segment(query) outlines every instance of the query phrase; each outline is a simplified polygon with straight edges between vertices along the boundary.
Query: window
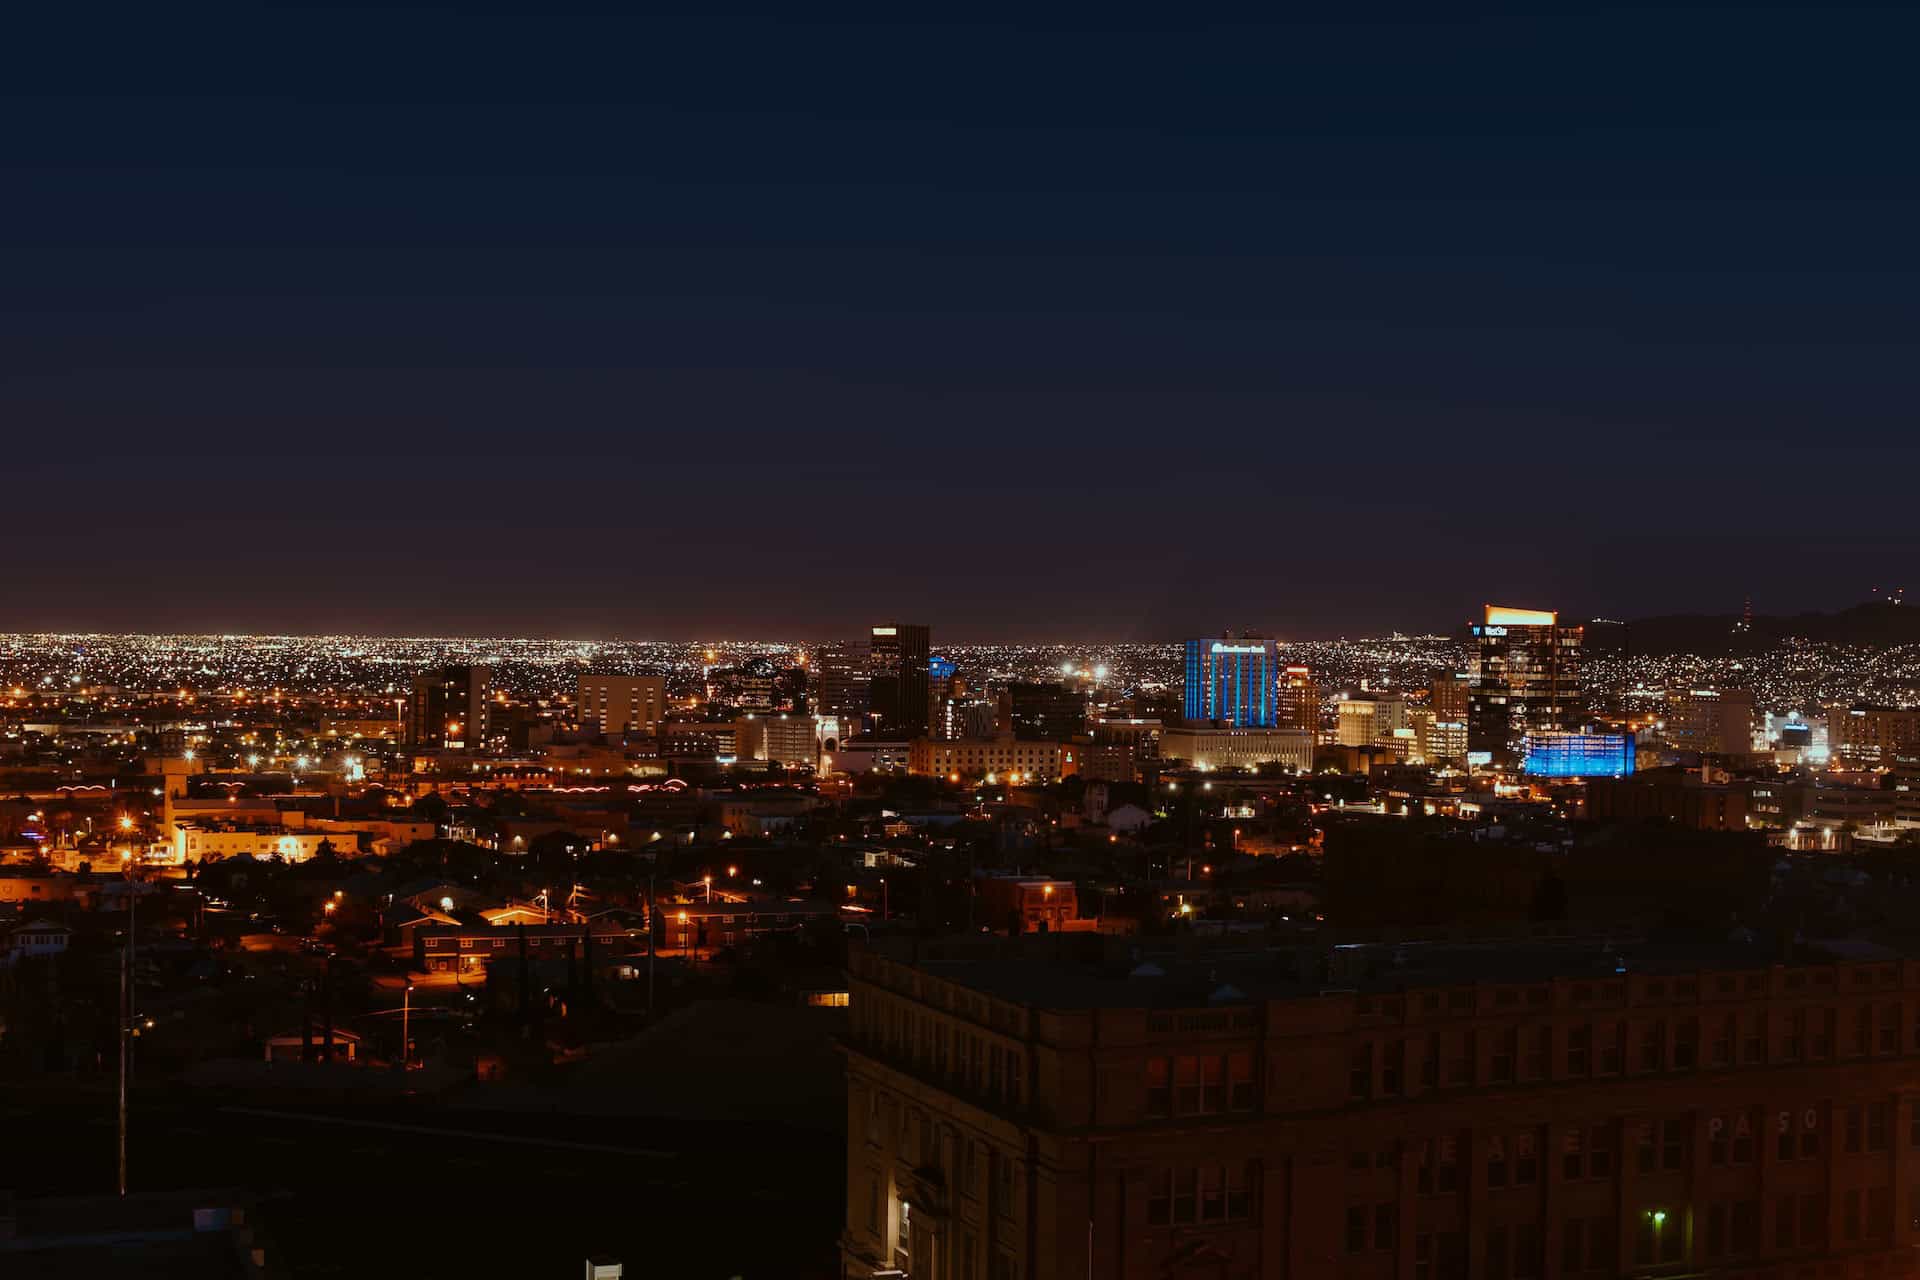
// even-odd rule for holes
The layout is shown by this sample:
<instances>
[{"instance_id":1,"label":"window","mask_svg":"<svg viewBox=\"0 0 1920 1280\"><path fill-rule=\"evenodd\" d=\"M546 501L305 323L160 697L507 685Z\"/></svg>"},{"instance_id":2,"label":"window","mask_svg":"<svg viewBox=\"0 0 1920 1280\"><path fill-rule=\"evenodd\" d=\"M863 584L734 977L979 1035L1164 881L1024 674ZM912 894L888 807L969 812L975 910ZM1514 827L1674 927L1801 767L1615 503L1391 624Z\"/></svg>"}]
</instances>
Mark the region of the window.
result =
<instances>
[{"instance_id":1,"label":"window","mask_svg":"<svg viewBox=\"0 0 1920 1280\"><path fill-rule=\"evenodd\" d=\"M1161 1170L1150 1181L1147 1202L1148 1223L1155 1226L1245 1220L1249 1215L1251 1206L1248 1166L1213 1165ZM1350 1210L1348 1216L1349 1240L1355 1223L1354 1213ZM1363 1233L1367 1219L1362 1205L1360 1222Z\"/></svg>"},{"instance_id":2,"label":"window","mask_svg":"<svg viewBox=\"0 0 1920 1280\"><path fill-rule=\"evenodd\" d=\"M1880 1023L1878 1031L1878 1051L1882 1054L1898 1053L1901 1040L1902 1005L1895 1003L1882 1006Z\"/></svg>"},{"instance_id":3,"label":"window","mask_svg":"<svg viewBox=\"0 0 1920 1280\"><path fill-rule=\"evenodd\" d=\"M1859 1153L1862 1147L1863 1131L1863 1109L1858 1103L1847 1107L1844 1114L1844 1140L1846 1153Z\"/></svg>"},{"instance_id":4,"label":"window","mask_svg":"<svg viewBox=\"0 0 1920 1280\"><path fill-rule=\"evenodd\" d=\"M1390 1250L1395 1248L1397 1239L1398 1207L1394 1202L1383 1202L1374 1207L1374 1229L1373 1246L1375 1250Z\"/></svg>"},{"instance_id":5,"label":"window","mask_svg":"<svg viewBox=\"0 0 1920 1280\"><path fill-rule=\"evenodd\" d=\"M1177 1114L1184 1115L1199 1114L1201 1096L1199 1059L1192 1055L1180 1055L1175 1058L1173 1069Z\"/></svg>"},{"instance_id":6,"label":"window","mask_svg":"<svg viewBox=\"0 0 1920 1280\"><path fill-rule=\"evenodd\" d=\"M1617 1075L1621 1072L1623 1045L1625 1030L1624 1024L1604 1024L1599 1031L1600 1038L1597 1073L1604 1075Z\"/></svg>"},{"instance_id":7,"label":"window","mask_svg":"<svg viewBox=\"0 0 1920 1280\"><path fill-rule=\"evenodd\" d=\"M1487 1145L1487 1184L1490 1189L1501 1189L1507 1187L1509 1170L1506 1139L1499 1135L1495 1135L1489 1138Z\"/></svg>"},{"instance_id":8,"label":"window","mask_svg":"<svg viewBox=\"0 0 1920 1280\"><path fill-rule=\"evenodd\" d=\"M1799 1196L1799 1246L1804 1249L1822 1247L1827 1236L1827 1211L1826 1198L1823 1194L1813 1193Z\"/></svg>"},{"instance_id":9,"label":"window","mask_svg":"<svg viewBox=\"0 0 1920 1280\"><path fill-rule=\"evenodd\" d=\"M1737 1031L1737 1015L1730 1014L1716 1021L1713 1039L1710 1050L1710 1061L1713 1066L1724 1066L1732 1063L1733 1047Z\"/></svg>"},{"instance_id":10,"label":"window","mask_svg":"<svg viewBox=\"0 0 1920 1280\"><path fill-rule=\"evenodd\" d=\"M1872 1006L1862 1005L1855 1010L1853 1020L1852 1053L1857 1056L1864 1056L1870 1052L1872 1040Z\"/></svg>"},{"instance_id":11,"label":"window","mask_svg":"<svg viewBox=\"0 0 1920 1280\"><path fill-rule=\"evenodd\" d=\"M1200 1104L1198 1110L1200 1114L1214 1114L1226 1111L1226 1101L1224 1077L1225 1059L1216 1055L1207 1055L1200 1058L1201 1076Z\"/></svg>"},{"instance_id":12,"label":"window","mask_svg":"<svg viewBox=\"0 0 1920 1280\"><path fill-rule=\"evenodd\" d=\"M1490 1078L1493 1083L1510 1083L1514 1077L1518 1035L1517 1030L1510 1028L1495 1033L1490 1066Z\"/></svg>"},{"instance_id":13,"label":"window","mask_svg":"<svg viewBox=\"0 0 1920 1280\"><path fill-rule=\"evenodd\" d=\"M1526 1186L1537 1184L1539 1177L1538 1136L1532 1129L1518 1134L1515 1141L1513 1185Z\"/></svg>"},{"instance_id":14,"label":"window","mask_svg":"<svg viewBox=\"0 0 1920 1280\"><path fill-rule=\"evenodd\" d=\"M1872 1239L1883 1239L1892 1234L1892 1186L1882 1185L1869 1189L1866 1199L1866 1235Z\"/></svg>"},{"instance_id":15,"label":"window","mask_svg":"<svg viewBox=\"0 0 1920 1280\"><path fill-rule=\"evenodd\" d=\"M1781 1046L1782 1060L1789 1062L1798 1061L1802 1054L1805 1036L1806 1014L1804 1010L1796 1010L1788 1015Z\"/></svg>"},{"instance_id":16,"label":"window","mask_svg":"<svg viewBox=\"0 0 1920 1280\"><path fill-rule=\"evenodd\" d=\"M1437 1087L1439 1076L1439 1065L1441 1054L1440 1038L1437 1033L1429 1036L1421 1061L1421 1082L1424 1088L1431 1089Z\"/></svg>"},{"instance_id":17,"label":"window","mask_svg":"<svg viewBox=\"0 0 1920 1280\"><path fill-rule=\"evenodd\" d=\"M1641 1173L1678 1170L1684 1167L1688 1134L1685 1119L1667 1119L1643 1121L1638 1133L1638 1168Z\"/></svg>"},{"instance_id":18,"label":"window","mask_svg":"<svg viewBox=\"0 0 1920 1280\"><path fill-rule=\"evenodd\" d=\"M1406 1045L1405 1041L1393 1041L1386 1046L1383 1058L1381 1077L1381 1091L1384 1096L1392 1097L1402 1093Z\"/></svg>"},{"instance_id":19,"label":"window","mask_svg":"<svg viewBox=\"0 0 1920 1280\"><path fill-rule=\"evenodd\" d=\"M1756 1200L1744 1200L1733 1203L1731 1215L1731 1248L1735 1254L1745 1255L1757 1252L1760 1244L1760 1202Z\"/></svg>"},{"instance_id":20,"label":"window","mask_svg":"<svg viewBox=\"0 0 1920 1280\"><path fill-rule=\"evenodd\" d=\"M1755 1065L1765 1060L1766 1031L1764 1014L1756 1012L1748 1015L1745 1035L1742 1040L1742 1062Z\"/></svg>"},{"instance_id":21,"label":"window","mask_svg":"<svg viewBox=\"0 0 1920 1280\"><path fill-rule=\"evenodd\" d=\"M1370 1041L1355 1046L1350 1052L1349 1073L1349 1096L1353 1098L1367 1098L1371 1096L1373 1047Z\"/></svg>"},{"instance_id":22,"label":"window","mask_svg":"<svg viewBox=\"0 0 1920 1280\"><path fill-rule=\"evenodd\" d=\"M1852 1188L1843 1193L1843 1214L1842 1237L1845 1242L1856 1242L1861 1236L1861 1211L1862 1203L1860 1189Z\"/></svg>"},{"instance_id":23,"label":"window","mask_svg":"<svg viewBox=\"0 0 1920 1280\"><path fill-rule=\"evenodd\" d=\"M1359 1253L1367 1250L1369 1214L1368 1206L1356 1205L1347 1207L1346 1216L1346 1235L1345 1246L1348 1253Z\"/></svg>"},{"instance_id":24,"label":"window","mask_svg":"<svg viewBox=\"0 0 1920 1280\"><path fill-rule=\"evenodd\" d=\"M1524 1066L1525 1077L1530 1080L1544 1079L1548 1074L1551 1059L1552 1033L1550 1027L1542 1026L1535 1029L1528 1039L1528 1050Z\"/></svg>"},{"instance_id":25,"label":"window","mask_svg":"<svg viewBox=\"0 0 1920 1280\"><path fill-rule=\"evenodd\" d=\"M1485 1238L1485 1267L1483 1273L1485 1280L1510 1280L1509 1261L1509 1239L1507 1229L1503 1226L1496 1225L1488 1227Z\"/></svg>"},{"instance_id":26,"label":"window","mask_svg":"<svg viewBox=\"0 0 1920 1280\"><path fill-rule=\"evenodd\" d=\"M1641 1038L1640 1071L1651 1072L1664 1069L1666 1028L1664 1022L1656 1021L1643 1028Z\"/></svg>"},{"instance_id":27,"label":"window","mask_svg":"<svg viewBox=\"0 0 1920 1280\"><path fill-rule=\"evenodd\" d=\"M1228 1095L1229 1109L1236 1112L1251 1112L1255 1107L1253 1072L1253 1054L1244 1051L1230 1054L1227 1059Z\"/></svg>"},{"instance_id":28,"label":"window","mask_svg":"<svg viewBox=\"0 0 1920 1280\"><path fill-rule=\"evenodd\" d=\"M1774 1218L1775 1228L1773 1245L1775 1249L1789 1249L1794 1248L1797 1205L1794 1196L1785 1196L1776 1201Z\"/></svg>"},{"instance_id":29,"label":"window","mask_svg":"<svg viewBox=\"0 0 1920 1280\"><path fill-rule=\"evenodd\" d=\"M1513 1232L1512 1280L1538 1280L1542 1273L1542 1253L1540 1232L1537 1223L1523 1222L1515 1225Z\"/></svg>"},{"instance_id":30,"label":"window","mask_svg":"<svg viewBox=\"0 0 1920 1280\"><path fill-rule=\"evenodd\" d=\"M1451 1086L1460 1086L1472 1083L1474 1069L1475 1047L1475 1035L1471 1030L1458 1035L1454 1042L1456 1052L1447 1060L1446 1083Z\"/></svg>"},{"instance_id":31,"label":"window","mask_svg":"<svg viewBox=\"0 0 1920 1280\"><path fill-rule=\"evenodd\" d=\"M1692 1070L1697 1064L1700 1029L1698 1020L1689 1018L1680 1021L1675 1025L1672 1049L1672 1067L1676 1070Z\"/></svg>"},{"instance_id":32,"label":"window","mask_svg":"<svg viewBox=\"0 0 1920 1280\"><path fill-rule=\"evenodd\" d=\"M1583 1077L1590 1073L1590 1055L1591 1033L1589 1026L1581 1025L1569 1028L1567 1036L1567 1071L1570 1076Z\"/></svg>"},{"instance_id":33,"label":"window","mask_svg":"<svg viewBox=\"0 0 1920 1280\"><path fill-rule=\"evenodd\" d=\"M1890 1143L1891 1115L1891 1103L1884 1101L1879 1101L1867 1105L1866 1124L1866 1149L1870 1152L1882 1152L1888 1150Z\"/></svg>"}]
</instances>

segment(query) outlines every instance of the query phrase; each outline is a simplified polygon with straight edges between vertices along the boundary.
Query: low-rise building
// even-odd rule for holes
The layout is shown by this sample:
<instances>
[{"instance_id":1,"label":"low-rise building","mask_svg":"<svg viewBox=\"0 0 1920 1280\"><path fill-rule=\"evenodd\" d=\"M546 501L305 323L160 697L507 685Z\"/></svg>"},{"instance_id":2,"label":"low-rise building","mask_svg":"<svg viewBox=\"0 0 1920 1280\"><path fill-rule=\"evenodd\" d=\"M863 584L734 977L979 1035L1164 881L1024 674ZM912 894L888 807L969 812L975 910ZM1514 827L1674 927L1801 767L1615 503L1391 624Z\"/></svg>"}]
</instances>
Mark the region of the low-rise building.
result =
<instances>
[{"instance_id":1,"label":"low-rise building","mask_svg":"<svg viewBox=\"0 0 1920 1280\"><path fill-rule=\"evenodd\" d=\"M1010 734L1002 734L990 739L966 739L944 741L922 738L912 742L909 759L909 773L928 776L956 776L968 780L987 778L1014 783L1040 783L1054 781L1078 771L1079 743L1022 739Z\"/></svg>"},{"instance_id":2,"label":"low-rise building","mask_svg":"<svg viewBox=\"0 0 1920 1280\"><path fill-rule=\"evenodd\" d=\"M1253 768L1272 763L1295 772L1311 772L1313 765L1314 733L1299 728L1243 728L1182 725L1165 728L1159 742L1159 756L1168 761L1180 761L1199 769Z\"/></svg>"}]
</instances>

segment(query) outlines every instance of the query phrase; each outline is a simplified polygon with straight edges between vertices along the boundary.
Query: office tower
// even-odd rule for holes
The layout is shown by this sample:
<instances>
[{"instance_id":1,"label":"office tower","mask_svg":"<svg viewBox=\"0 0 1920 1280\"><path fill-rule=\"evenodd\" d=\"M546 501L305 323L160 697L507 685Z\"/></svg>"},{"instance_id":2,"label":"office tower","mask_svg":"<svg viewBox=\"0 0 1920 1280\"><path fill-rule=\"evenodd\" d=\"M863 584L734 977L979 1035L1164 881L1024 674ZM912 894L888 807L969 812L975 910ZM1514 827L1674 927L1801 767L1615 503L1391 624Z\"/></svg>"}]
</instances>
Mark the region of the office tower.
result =
<instances>
[{"instance_id":1,"label":"office tower","mask_svg":"<svg viewBox=\"0 0 1920 1280\"><path fill-rule=\"evenodd\" d=\"M1527 732L1579 729L1582 712L1580 677L1581 627L1559 627L1556 613L1487 605L1483 623L1470 627L1475 644L1468 718L1469 749L1504 764L1519 759Z\"/></svg>"},{"instance_id":2,"label":"office tower","mask_svg":"<svg viewBox=\"0 0 1920 1280\"><path fill-rule=\"evenodd\" d=\"M870 660L868 646L862 642L833 642L820 645L812 651L810 664L812 693L811 704L816 714L837 719L843 725L856 725L867 714L870 704Z\"/></svg>"},{"instance_id":3,"label":"office tower","mask_svg":"<svg viewBox=\"0 0 1920 1280\"><path fill-rule=\"evenodd\" d=\"M1450 673L1434 677L1430 691L1430 702L1436 721L1463 724L1469 719L1470 707L1471 681L1465 674Z\"/></svg>"},{"instance_id":4,"label":"office tower","mask_svg":"<svg viewBox=\"0 0 1920 1280\"><path fill-rule=\"evenodd\" d=\"M1335 741L1340 746L1393 745L1409 725L1407 704L1398 694L1375 694L1362 692L1345 694L1336 705L1337 721Z\"/></svg>"},{"instance_id":5,"label":"office tower","mask_svg":"<svg viewBox=\"0 0 1920 1280\"><path fill-rule=\"evenodd\" d=\"M1843 768L1874 768L1890 763L1897 754L1920 748L1920 709L1883 707L1866 705L1833 705L1828 712L1829 746L1833 762Z\"/></svg>"},{"instance_id":6,"label":"office tower","mask_svg":"<svg viewBox=\"0 0 1920 1280\"><path fill-rule=\"evenodd\" d=\"M603 735L618 736L631 732L638 733L651 732L667 712L665 678L659 675L607 675L583 674L577 679L578 723Z\"/></svg>"},{"instance_id":7,"label":"office tower","mask_svg":"<svg viewBox=\"0 0 1920 1280\"><path fill-rule=\"evenodd\" d=\"M1681 688L1668 691L1664 733L1668 745L1676 750L1711 755L1744 755L1753 751L1754 699L1750 691Z\"/></svg>"},{"instance_id":8,"label":"office tower","mask_svg":"<svg viewBox=\"0 0 1920 1280\"><path fill-rule=\"evenodd\" d=\"M736 666L711 668L707 673L706 682L709 702L749 711L768 711L774 706L776 682L780 673L773 659L761 654Z\"/></svg>"},{"instance_id":9,"label":"office tower","mask_svg":"<svg viewBox=\"0 0 1920 1280\"><path fill-rule=\"evenodd\" d=\"M1001 698L1005 711L1004 724L1016 737L1025 740L1062 740L1085 734L1089 705L1088 693L1066 682L1035 682L1013 681L1002 687Z\"/></svg>"},{"instance_id":10,"label":"office tower","mask_svg":"<svg viewBox=\"0 0 1920 1280\"><path fill-rule=\"evenodd\" d=\"M870 631L869 668L871 675L871 713L875 721L873 731L882 738L893 740L925 737L929 730L930 630L926 625L895 624L873 626Z\"/></svg>"},{"instance_id":11,"label":"office tower","mask_svg":"<svg viewBox=\"0 0 1920 1280\"><path fill-rule=\"evenodd\" d=\"M1220 722L1236 727L1275 727L1279 669L1275 642L1268 638L1249 636L1236 638L1230 634L1220 637L1186 641L1184 669L1184 719L1197 722Z\"/></svg>"},{"instance_id":12,"label":"office tower","mask_svg":"<svg viewBox=\"0 0 1920 1280\"><path fill-rule=\"evenodd\" d=\"M410 746L449 749L485 749L491 725L491 669L486 666L451 666L415 676L408 738Z\"/></svg>"},{"instance_id":13,"label":"office tower","mask_svg":"<svg viewBox=\"0 0 1920 1280\"><path fill-rule=\"evenodd\" d=\"M1528 776L1550 778L1622 777L1631 775L1635 771L1636 745L1633 733L1538 731L1526 734L1523 770Z\"/></svg>"},{"instance_id":14,"label":"office tower","mask_svg":"<svg viewBox=\"0 0 1920 1280\"><path fill-rule=\"evenodd\" d=\"M1303 729L1317 733L1319 727L1320 705L1318 689L1308 666L1295 664L1282 668L1278 688L1276 710L1276 723L1278 727Z\"/></svg>"}]
</instances>

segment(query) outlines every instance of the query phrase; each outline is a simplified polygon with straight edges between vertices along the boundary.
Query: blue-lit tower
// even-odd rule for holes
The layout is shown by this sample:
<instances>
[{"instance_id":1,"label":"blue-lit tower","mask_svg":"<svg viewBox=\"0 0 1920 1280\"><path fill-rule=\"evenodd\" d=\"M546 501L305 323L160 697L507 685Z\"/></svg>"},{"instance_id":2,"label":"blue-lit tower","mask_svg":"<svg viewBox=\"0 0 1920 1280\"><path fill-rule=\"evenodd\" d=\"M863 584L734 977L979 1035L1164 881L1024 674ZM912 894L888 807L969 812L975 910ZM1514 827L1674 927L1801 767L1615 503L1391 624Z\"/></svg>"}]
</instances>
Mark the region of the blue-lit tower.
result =
<instances>
[{"instance_id":1,"label":"blue-lit tower","mask_svg":"<svg viewBox=\"0 0 1920 1280\"><path fill-rule=\"evenodd\" d=\"M1272 727L1277 725L1279 668L1276 644L1271 638L1227 636L1190 640L1185 645L1184 686L1184 715L1187 720L1217 722L1239 727Z\"/></svg>"}]
</instances>

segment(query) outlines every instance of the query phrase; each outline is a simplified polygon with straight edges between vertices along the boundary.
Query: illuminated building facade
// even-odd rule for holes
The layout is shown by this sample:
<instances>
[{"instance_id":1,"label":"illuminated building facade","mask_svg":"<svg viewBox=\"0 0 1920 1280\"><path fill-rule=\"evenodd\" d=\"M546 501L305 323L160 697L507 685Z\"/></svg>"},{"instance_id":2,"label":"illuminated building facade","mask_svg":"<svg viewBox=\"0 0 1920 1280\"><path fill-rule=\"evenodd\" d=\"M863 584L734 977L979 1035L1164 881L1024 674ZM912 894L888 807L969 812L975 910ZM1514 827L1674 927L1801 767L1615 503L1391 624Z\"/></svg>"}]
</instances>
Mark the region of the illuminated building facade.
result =
<instances>
[{"instance_id":1,"label":"illuminated building facade","mask_svg":"<svg viewBox=\"0 0 1920 1280\"><path fill-rule=\"evenodd\" d=\"M911 738L925 736L929 729L930 701L930 628L921 624L874 625L870 631L869 663L871 713L877 721L875 732L890 738Z\"/></svg>"},{"instance_id":2,"label":"illuminated building facade","mask_svg":"<svg viewBox=\"0 0 1920 1280\"><path fill-rule=\"evenodd\" d=\"M1282 668L1278 684L1275 723L1280 727L1303 729L1318 732L1320 717L1320 700L1317 685L1310 669L1307 665L1293 664Z\"/></svg>"},{"instance_id":3,"label":"illuminated building facade","mask_svg":"<svg viewBox=\"0 0 1920 1280\"><path fill-rule=\"evenodd\" d=\"M1158 1280L1162 1277L1568 1280L1650 1275L1868 1278L1911 1274L1920 1175L1920 963L1878 952L1781 964L1759 947L1543 943L1261 952L1029 934L1019 939L919 940L919 952L856 948L851 956L844 1277L898 1273L952 1280Z\"/></svg>"},{"instance_id":4,"label":"illuminated building facade","mask_svg":"<svg viewBox=\"0 0 1920 1280\"><path fill-rule=\"evenodd\" d=\"M1626 777L1635 771L1635 737L1629 733L1544 732L1528 734L1524 740L1523 772L1530 777L1554 778Z\"/></svg>"},{"instance_id":5,"label":"illuminated building facade","mask_svg":"<svg viewBox=\"0 0 1920 1280\"><path fill-rule=\"evenodd\" d=\"M1178 761L1199 769L1255 768L1273 763L1293 772L1311 772L1316 735L1306 730L1286 728L1239 728L1184 724L1165 727L1159 738L1159 755L1168 762Z\"/></svg>"},{"instance_id":6,"label":"illuminated building facade","mask_svg":"<svg viewBox=\"0 0 1920 1280\"><path fill-rule=\"evenodd\" d=\"M1482 623L1471 626L1474 650L1468 721L1469 753L1484 753L1496 762L1511 762L1521 753L1526 733L1579 728L1583 709L1580 680L1581 627L1559 627L1556 613L1487 605Z\"/></svg>"},{"instance_id":7,"label":"illuminated building facade","mask_svg":"<svg viewBox=\"0 0 1920 1280\"><path fill-rule=\"evenodd\" d=\"M812 709L819 715L836 718L844 724L857 724L867 715L870 706L871 686L870 656L868 646L861 642L823 643L812 652L809 670Z\"/></svg>"},{"instance_id":8,"label":"illuminated building facade","mask_svg":"<svg viewBox=\"0 0 1920 1280\"><path fill-rule=\"evenodd\" d=\"M1236 638L1231 635L1186 641L1184 657L1184 718L1190 721L1223 723L1238 727L1272 727L1277 725L1279 664L1274 640L1252 636Z\"/></svg>"},{"instance_id":9,"label":"illuminated building facade","mask_svg":"<svg viewBox=\"0 0 1920 1280\"><path fill-rule=\"evenodd\" d=\"M1345 694L1336 705L1337 718L1335 742L1344 746L1392 745L1403 731L1409 728L1408 710L1405 700L1397 695L1363 693Z\"/></svg>"},{"instance_id":10,"label":"illuminated building facade","mask_svg":"<svg viewBox=\"0 0 1920 1280\"><path fill-rule=\"evenodd\" d=\"M1666 701L1665 740L1675 750L1708 755L1745 755L1753 750L1755 711L1753 695L1749 691L1682 688L1669 690Z\"/></svg>"},{"instance_id":11,"label":"illuminated building facade","mask_svg":"<svg viewBox=\"0 0 1920 1280\"><path fill-rule=\"evenodd\" d=\"M586 675L579 676L577 684L578 716L581 724L608 736L652 732L666 713L666 686L664 677L657 675Z\"/></svg>"},{"instance_id":12,"label":"illuminated building facade","mask_svg":"<svg viewBox=\"0 0 1920 1280\"><path fill-rule=\"evenodd\" d=\"M1920 709L1858 705L1830 707L1828 721L1831 758L1838 765L1849 768L1872 768L1892 765L1897 754L1920 750Z\"/></svg>"},{"instance_id":13,"label":"illuminated building facade","mask_svg":"<svg viewBox=\"0 0 1920 1280\"><path fill-rule=\"evenodd\" d=\"M486 748L491 728L491 668L481 665L447 667L414 677L408 745L449 750Z\"/></svg>"},{"instance_id":14,"label":"illuminated building facade","mask_svg":"<svg viewBox=\"0 0 1920 1280\"><path fill-rule=\"evenodd\" d=\"M1079 744L1025 740L1006 734L992 738L947 741L919 738L909 746L908 772L928 776L957 776L967 780L990 778L1000 782L1035 783L1054 781L1078 771Z\"/></svg>"}]
</instances>

